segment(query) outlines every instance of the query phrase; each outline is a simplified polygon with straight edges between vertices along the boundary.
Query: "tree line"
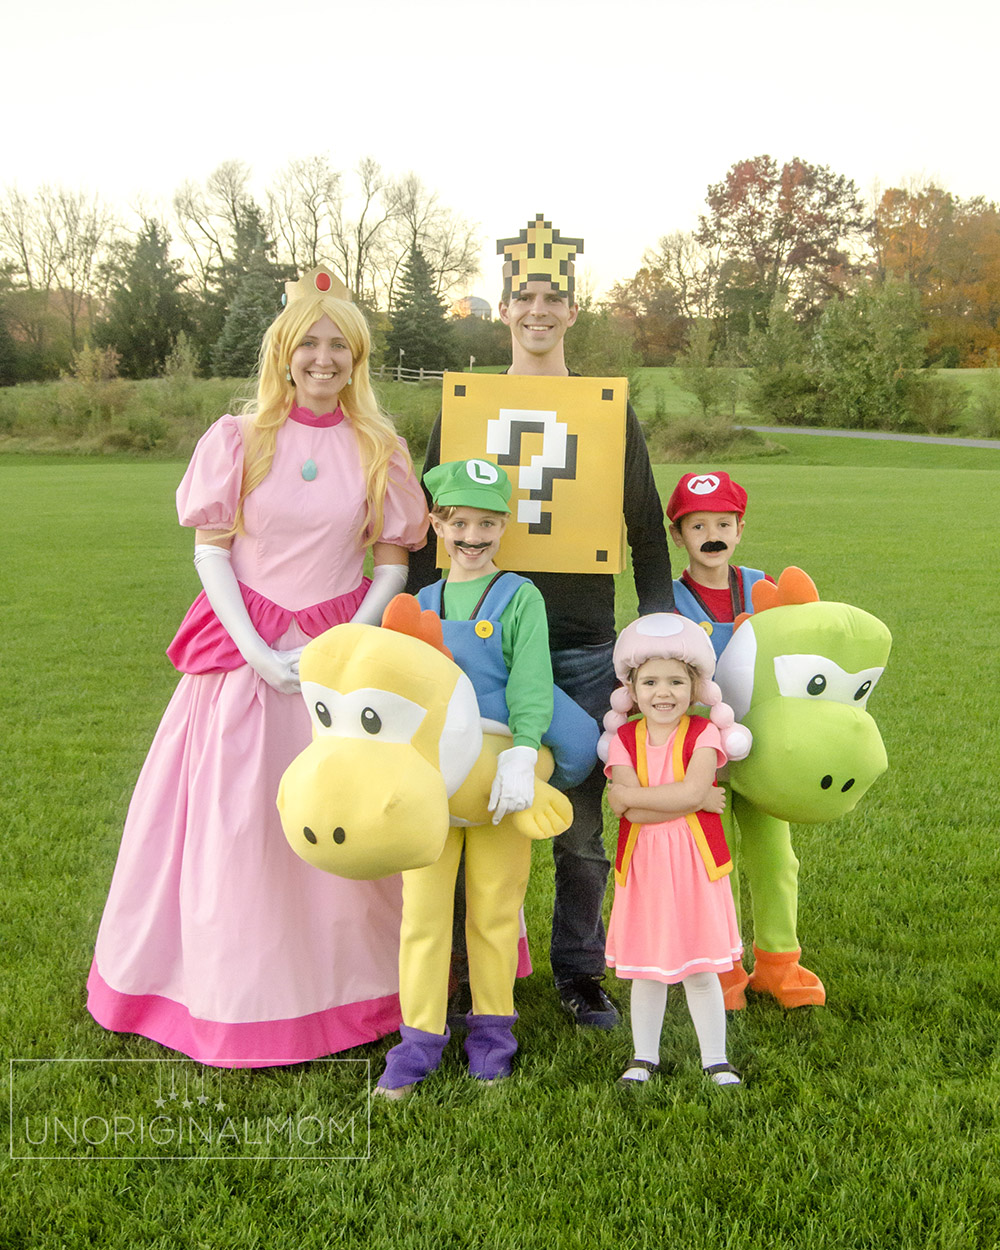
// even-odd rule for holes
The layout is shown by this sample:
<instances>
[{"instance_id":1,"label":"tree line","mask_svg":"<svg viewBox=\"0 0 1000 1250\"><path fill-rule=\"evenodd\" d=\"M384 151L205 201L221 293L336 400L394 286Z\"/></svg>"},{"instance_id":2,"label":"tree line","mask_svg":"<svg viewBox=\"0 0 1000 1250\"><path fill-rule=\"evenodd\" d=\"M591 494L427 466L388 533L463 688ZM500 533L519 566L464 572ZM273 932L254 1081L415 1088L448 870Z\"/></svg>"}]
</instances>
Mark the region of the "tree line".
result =
<instances>
[{"instance_id":1,"label":"tree line","mask_svg":"<svg viewBox=\"0 0 1000 1250\"><path fill-rule=\"evenodd\" d=\"M630 372L638 365L681 364L708 412L727 371L746 370L754 409L780 420L837 420L849 424L902 424L921 407L947 405L945 392L913 379L922 368L994 365L1000 348L1000 210L981 196L963 200L927 181L877 192L867 205L853 181L825 166L762 155L738 161L710 187L695 229L667 234L648 250L636 275L615 284L603 301L587 301L568 347L581 371ZM108 365L131 377L156 376L179 347L201 373L249 374L263 328L274 315L281 281L324 260L332 262L372 317L377 352L389 363L432 369L507 360L507 335L500 323L447 317L447 297L465 290L477 272L477 227L446 206L416 175L390 176L370 157L349 173L336 171L326 156L291 161L255 199L247 164L224 162L203 184L185 183L174 195L169 220L139 208L140 226L130 233L97 196L46 187L29 197L10 187L0 198L0 382L50 376L68 368L85 343L111 354Z\"/></svg>"},{"instance_id":2,"label":"tree line","mask_svg":"<svg viewBox=\"0 0 1000 1250\"><path fill-rule=\"evenodd\" d=\"M278 311L282 282L323 262L332 263L359 301L370 313L391 316L398 306L406 263L417 250L429 291L443 313L445 296L466 286L478 270L478 228L448 206L413 173L391 176L371 157L347 173L335 170L326 155L291 160L257 198L251 188L252 169L243 161L225 161L203 183L187 182L175 192L168 215L139 204L132 229L97 194L45 186L30 195L13 186L0 192L0 384L59 376L85 346L114 354L113 365L126 377L154 377L179 345L200 372L241 376L251 372L263 329Z\"/></svg>"}]
</instances>

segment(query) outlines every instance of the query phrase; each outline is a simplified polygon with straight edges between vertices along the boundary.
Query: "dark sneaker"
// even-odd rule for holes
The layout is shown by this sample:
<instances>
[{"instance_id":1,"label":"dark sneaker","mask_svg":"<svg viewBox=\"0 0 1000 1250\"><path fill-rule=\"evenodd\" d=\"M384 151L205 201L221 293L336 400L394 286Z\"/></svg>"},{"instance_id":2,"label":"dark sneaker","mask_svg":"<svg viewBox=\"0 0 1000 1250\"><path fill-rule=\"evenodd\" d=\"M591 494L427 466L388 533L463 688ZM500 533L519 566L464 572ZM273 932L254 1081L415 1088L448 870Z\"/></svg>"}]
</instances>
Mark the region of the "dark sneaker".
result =
<instances>
[{"instance_id":1,"label":"dark sneaker","mask_svg":"<svg viewBox=\"0 0 1000 1250\"><path fill-rule=\"evenodd\" d=\"M604 991L598 979L590 976L581 976L557 987L562 1007L574 1020L578 1025L603 1029L612 1029L621 1021L618 1010Z\"/></svg>"}]
</instances>

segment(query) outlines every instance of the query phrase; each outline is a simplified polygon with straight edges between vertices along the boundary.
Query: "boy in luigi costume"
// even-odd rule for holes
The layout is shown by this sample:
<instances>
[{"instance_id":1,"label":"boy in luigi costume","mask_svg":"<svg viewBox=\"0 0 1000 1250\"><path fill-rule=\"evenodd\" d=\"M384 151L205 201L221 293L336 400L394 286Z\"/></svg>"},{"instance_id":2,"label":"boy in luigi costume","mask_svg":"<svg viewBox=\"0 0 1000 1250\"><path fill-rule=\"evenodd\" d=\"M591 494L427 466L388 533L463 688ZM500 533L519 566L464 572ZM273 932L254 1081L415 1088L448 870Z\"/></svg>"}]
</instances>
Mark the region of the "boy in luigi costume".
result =
<instances>
[{"instance_id":1,"label":"boy in luigi costume","mask_svg":"<svg viewBox=\"0 0 1000 1250\"><path fill-rule=\"evenodd\" d=\"M431 522L451 561L447 577L417 593L418 603L441 616L444 642L473 685L490 732L509 730L512 745L500 752L489 804L493 826L453 828L438 863L405 873L400 962L401 1043L389 1052L379 1087L383 1095L400 1097L437 1067L450 1034L446 1020L455 882L464 851L467 949L472 1003L465 1046L472 1076L490 1081L509 1075L515 1051L513 989L518 960L520 912L528 882L531 842L503 817L533 805L539 746L549 746L556 764L549 783L561 789L575 785L591 771L598 735L597 722L553 684L545 606L539 590L526 578L499 570L495 560L508 519L512 486L505 470L485 460L473 459L437 465L423 476L433 502Z\"/></svg>"}]
</instances>

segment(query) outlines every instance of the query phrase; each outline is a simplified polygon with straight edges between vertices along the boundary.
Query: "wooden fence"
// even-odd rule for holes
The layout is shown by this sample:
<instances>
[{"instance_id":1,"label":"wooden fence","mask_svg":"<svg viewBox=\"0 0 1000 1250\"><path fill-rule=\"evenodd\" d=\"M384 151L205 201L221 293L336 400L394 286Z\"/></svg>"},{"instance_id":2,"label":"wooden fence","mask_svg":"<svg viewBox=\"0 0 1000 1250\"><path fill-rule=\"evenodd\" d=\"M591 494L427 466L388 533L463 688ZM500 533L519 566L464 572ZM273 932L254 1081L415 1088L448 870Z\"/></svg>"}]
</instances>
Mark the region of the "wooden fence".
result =
<instances>
[{"instance_id":1,"label":"wooden fence","mask_svg":"<svg viewBox=\"0 0 1000 1250\"><path fill-rule=\"evenodd\" d=\"M384 365L372 370L372 376L380 379L393 380L410 384L419 384L426 381L442 381L444 372L424 369L413 369L397 366Z\"/></svg>"}]
</instances>

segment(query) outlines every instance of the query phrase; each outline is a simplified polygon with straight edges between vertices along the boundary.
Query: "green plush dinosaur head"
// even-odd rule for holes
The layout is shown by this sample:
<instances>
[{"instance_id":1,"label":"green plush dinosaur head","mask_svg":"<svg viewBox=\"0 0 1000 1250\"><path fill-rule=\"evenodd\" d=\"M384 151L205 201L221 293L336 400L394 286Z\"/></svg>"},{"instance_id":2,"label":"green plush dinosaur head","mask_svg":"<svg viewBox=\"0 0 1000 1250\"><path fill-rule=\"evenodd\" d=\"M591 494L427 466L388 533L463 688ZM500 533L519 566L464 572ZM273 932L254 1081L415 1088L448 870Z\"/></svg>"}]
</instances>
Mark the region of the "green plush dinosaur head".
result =
<instances>
[{"instance_id":1,"label":"green plush dinosaur head","mask_svg":"<svg viewBox=\"0 0 1000 1250\"><path fill-rule=\"evenodd\" d=\"M753 747L747 759L729 765L731 786L757 808L780 820L816 824L849 812L887 766L886 752L875 722L866 710L868 698L884 669L891 645L891 633L881 621L860 609L841 603L821 602L811 580L798 569L783 572L777 588L769 584L754 600L756 613L741 622L721 658L715 677L737 718L753 735Z\"/></svg>"}]
</instances>

